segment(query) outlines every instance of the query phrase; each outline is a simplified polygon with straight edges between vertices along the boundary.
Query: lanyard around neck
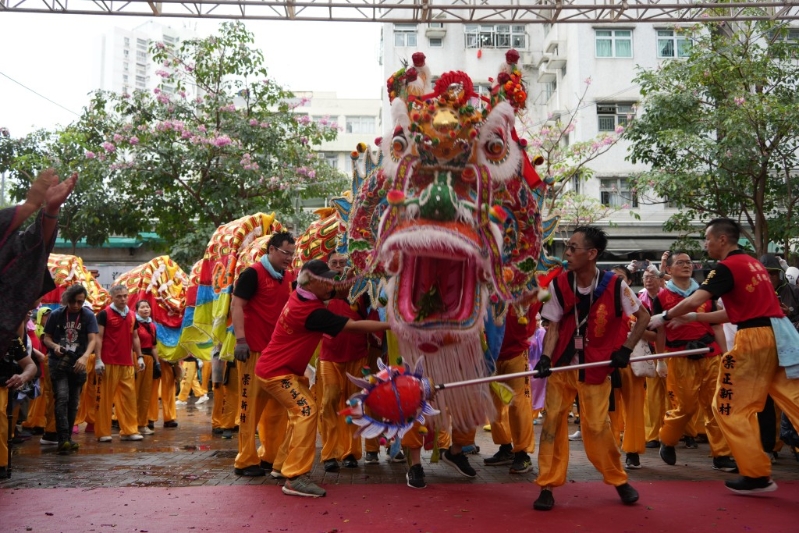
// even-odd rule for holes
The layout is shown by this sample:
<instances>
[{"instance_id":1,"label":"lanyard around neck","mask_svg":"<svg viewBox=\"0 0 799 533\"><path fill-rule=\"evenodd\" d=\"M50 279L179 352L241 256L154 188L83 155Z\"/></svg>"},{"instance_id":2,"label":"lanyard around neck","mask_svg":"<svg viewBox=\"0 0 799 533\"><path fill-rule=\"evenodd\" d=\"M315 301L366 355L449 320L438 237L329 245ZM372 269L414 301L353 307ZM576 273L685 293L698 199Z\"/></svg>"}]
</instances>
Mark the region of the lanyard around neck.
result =
<instances>
[{"instance_id":1,"label":"lanyard around neck","mask_svg":"<svg viewBox=\"0 0 799 533\"><path fill-rule=\"evenodd\" d=\"M573 290L577 300L574 306L574 313L576 329L576 334L579 334L580 329L586 324L593 302L594 295L599 281L599 269L596 269L595 276L590 287L589 298L589 303L588 310L585 317L582 321L579 321L579 315L578 306L580 298L580 293L578 292L577 281L577 275L575 274L573 285Z\"/></svg>"}]
</instances>

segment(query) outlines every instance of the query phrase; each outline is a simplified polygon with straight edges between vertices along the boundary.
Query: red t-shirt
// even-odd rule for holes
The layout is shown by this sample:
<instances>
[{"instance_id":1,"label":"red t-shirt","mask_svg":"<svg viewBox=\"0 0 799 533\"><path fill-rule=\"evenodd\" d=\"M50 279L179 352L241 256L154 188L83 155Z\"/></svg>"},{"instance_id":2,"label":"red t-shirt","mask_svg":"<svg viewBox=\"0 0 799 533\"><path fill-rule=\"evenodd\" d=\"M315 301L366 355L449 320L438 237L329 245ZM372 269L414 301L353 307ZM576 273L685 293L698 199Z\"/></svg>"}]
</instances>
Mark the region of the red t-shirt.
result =
<instances>
[{"instance_id":1,"label":"red t-shirt","mask_svg":"<svg viewBox=\"0 0 799 533\"><path fill-rule=\"evenodd\" d=\"M354 333L342 332L334 337L329 335L323 335L320 357L321 360L338 363L344 363L357 360L366 357L368 353L368 335L363 333ZM328 310L335 314L354 320L362 320L367 318L365 304L362 300L358 300L358 309L354 311L346 300L337 299L328 301Z\"/></svg>"},{"instance_id":2,"label":"red t-shirt","mask_svg":"<svg viewBox=\"0 0 799 533\"><path fill-rule=\"evenodd\" d=\"M142 351L147 350L152 350L156 342L156 325L152 322L138 322L137 320L136 330L138 334Z\"/></svg>"},{"instance_id":3,"label":"red t-shirt","mask_svg":"<svg viewBox=\"0 0 799 533\"><path fill-rule=\"evenodd\" d=\"M310 314L317 310L325 310L325 304L319 300L307 300L300 298L298 294L294 292L280 315L268 346L264 349L256 365L256 375L263 379L267 379L285 375L304 375L307 366L323 336L323 331L311 331L306 328L306 322Z\"/></svg>"},{"instance_id":4,"label":"red t-shirt","mask_svg":"<svg viewBox=\"0 0 799 533\"><path fill-rule=\"evenodd\" d=\"M244 317L245 336L251 351L262 352L269 343L279 316L289 298L293 283L296 279L295 273L288 270L284 272L282 280L276 280L265 268L259 261L241 273L233 294L248 301L243 309Z\"/></svg>"},{"instance_id":5,"label":"red t-shirt","mask_svg":"<svg viewBox=\"0 0 799 533\"><path fill-rule=\"evenodd\" d=\"M98 314L98 325L103 326L102 347L101 359L104 364L109 364L129 366L133 366L132 346L133 330L136 321L135 314L131 311L124 317L110 305Z\"/></svg>"}]
</instances>

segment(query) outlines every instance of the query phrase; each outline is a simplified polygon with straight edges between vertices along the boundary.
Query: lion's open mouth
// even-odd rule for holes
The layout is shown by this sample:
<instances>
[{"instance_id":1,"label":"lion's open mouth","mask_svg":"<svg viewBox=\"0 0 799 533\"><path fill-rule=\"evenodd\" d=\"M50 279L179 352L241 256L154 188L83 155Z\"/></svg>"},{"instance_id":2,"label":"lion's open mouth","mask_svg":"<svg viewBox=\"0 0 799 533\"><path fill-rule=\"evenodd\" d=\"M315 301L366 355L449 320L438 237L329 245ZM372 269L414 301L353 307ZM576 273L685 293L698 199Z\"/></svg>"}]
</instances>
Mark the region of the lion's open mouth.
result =
<instances>
[{"instance_id":1,"label":"lion's open mouth","mask_svg":"<svg viewBox=\"0 0 799 533\"><path fill-rule=\"evenodd\" d=\"M466 322L473 313L478 290L476 279L477 266L468 258L429 256L406 252L403 256L403 264L397 288L397 302L400 315L406 323L447 323L450 328L455 324Z\"/></svg>"}]
</instances>

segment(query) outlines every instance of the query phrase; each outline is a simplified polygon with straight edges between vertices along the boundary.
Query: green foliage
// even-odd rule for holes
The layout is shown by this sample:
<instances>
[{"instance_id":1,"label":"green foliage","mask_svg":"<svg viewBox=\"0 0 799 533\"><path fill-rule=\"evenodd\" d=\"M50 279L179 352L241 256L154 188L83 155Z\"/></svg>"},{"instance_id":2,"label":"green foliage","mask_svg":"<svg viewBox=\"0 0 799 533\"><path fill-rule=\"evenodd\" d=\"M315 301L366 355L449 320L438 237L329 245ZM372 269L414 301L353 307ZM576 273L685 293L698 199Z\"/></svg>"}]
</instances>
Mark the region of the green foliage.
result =
<instances>
[{"instance_id":1,"label":"green foliage","mask_svg":"<svg viewBox=\"0 0 799 533\"><path fill-rule=\"evenodd\" d=\"M797 46L783 40L786 30L780 24L772 22L737 22L733 27L720 22L697 27L691 32L692 44L690 56L685 60L666 61L657 70L640 70L635 81L640 85L646 114L632 122L624 137L632 142L630 161L650 164L651 170L634 178L638 192L651 191L681 208L663 228L669 231L679 231L686 235L698 232L698 222L721 216L743 221L745 235L753 242L758 255L765 252L770 241L788 239L796 235L796 212L799 189L791 170L796 168L799 131L795 127L799 118Z\"/></svg>"},{"instance_id":2,"label":"green foliage","mask_svg":"<svg viewBox=\"0 0 799 533\"><path fill-rule=\"evenodd\" d=\"M89 112L85 112L74 124L53 132L39 130L21 138L13 138L9 135L0 135L0 172L9 172L9 196L15 203L24 200L32 180L39 172L52 166L63 180L76 172L80 176L76 187L61 209L59 220L59 235L71 243L74 251L76 243L83 238L91 246L101 246L112 235L136 236L140 231L145 231L131 202L116 191L107 167L108 159L113 160L115 154L105 154L102 145L104 137L103 124L92 119Z\"/></svg>"}]
</instances>

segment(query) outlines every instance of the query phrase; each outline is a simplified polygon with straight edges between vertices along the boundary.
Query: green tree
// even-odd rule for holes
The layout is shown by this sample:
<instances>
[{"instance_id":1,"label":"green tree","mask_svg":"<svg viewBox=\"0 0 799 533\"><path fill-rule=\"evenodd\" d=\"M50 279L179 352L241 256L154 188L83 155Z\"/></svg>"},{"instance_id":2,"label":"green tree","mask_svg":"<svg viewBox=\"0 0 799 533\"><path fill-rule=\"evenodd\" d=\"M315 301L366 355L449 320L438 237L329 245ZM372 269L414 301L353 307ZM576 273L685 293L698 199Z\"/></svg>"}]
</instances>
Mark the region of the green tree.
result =
<instances>
[{"instance_id":1,"label":"green tree","mask_svg":"<svg viewBox=\"0 0 799 533\"><path fill-rule=\"evenodd\" d=\"M304 103L268 77L261 51L253 46L253 35L240 23L223 23L217 36L183 42L178 49L158 42L151 47L152 58L162 67L154 72L163 79L155 92L135 91L132 95L96 92L92 109L111 108L116 116L108 118L116 130L106 139L121 156L108 167L120 177L119 183L125 196L132 198L153 227L173 248L177 260L189 265L200 256L211 233L217 226L256 211L276 211L286 221L294 219L298 204L296 197L313 198L338 193L346 187L346 177L325 164L311 148L316 145L336 138L338 128L335 123L315 122L308 116L294 111Z\"/></svg>"},{"instance_id":2,"label":"green tree","mask_svg":"<svg viewBox=\"0 0 799 533\"><path fill-rule=\"evenodd\" d=\"M97 121L97 111L85 110L80 118L68 126L51 132L39 130L18 139L6 134L0 135L0 172L8 172L9 197L16 202L25 198L34 177L43 170L52 166L63 180L76 172L79 176L76 187L62 207L59 218L59 236L71 243L74 255L77 243L83 239L91 246L100 246L113 235L135 236L146 228L137 215L135 207L116 190L109 175L108 162L115 160L114 153L107 153L103 147L105 133L97 126L106 126L105 121Z\"/></svg>"},{"instance_id":3,"label":"green tree","mask_svg":"<svg viewBox=\"0 0 799 533\"><path fill-rule=\"evenodd\" d=\"M729 217L741 221L743 230L758 255L766 252L770 241L785 242L796 235L798 188L796 179L799 111L797 45L786 40L788 30L780 23L743 21L734 24L714 22L685 31L691 40L690 56L684 60L665 61L657 70L639 70L635 80L641 88L645 113L626 130L625 137L632 142L630 161L650 164L651 170L636 177L637 191L652 191L655 201L668 201L682 209L663 226L667 231L679 231L686 235L698 232L698 223L716 217Z\"/></svg>"}]
</instances>

